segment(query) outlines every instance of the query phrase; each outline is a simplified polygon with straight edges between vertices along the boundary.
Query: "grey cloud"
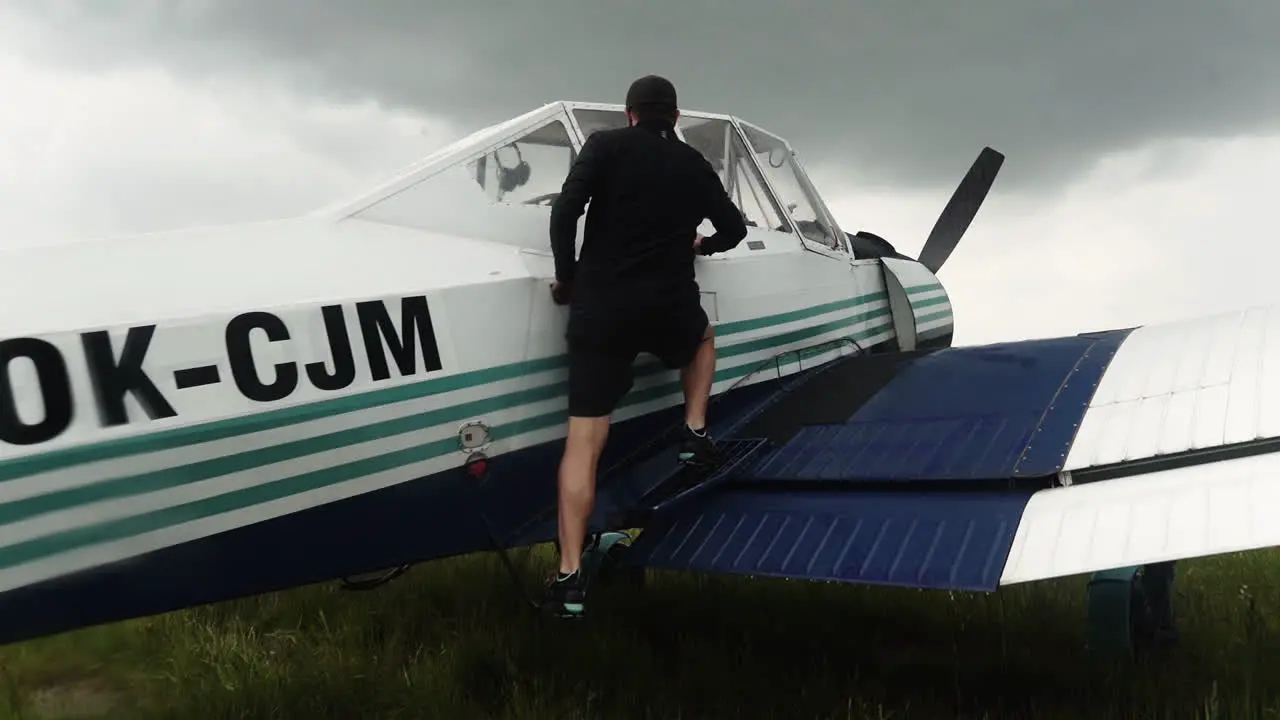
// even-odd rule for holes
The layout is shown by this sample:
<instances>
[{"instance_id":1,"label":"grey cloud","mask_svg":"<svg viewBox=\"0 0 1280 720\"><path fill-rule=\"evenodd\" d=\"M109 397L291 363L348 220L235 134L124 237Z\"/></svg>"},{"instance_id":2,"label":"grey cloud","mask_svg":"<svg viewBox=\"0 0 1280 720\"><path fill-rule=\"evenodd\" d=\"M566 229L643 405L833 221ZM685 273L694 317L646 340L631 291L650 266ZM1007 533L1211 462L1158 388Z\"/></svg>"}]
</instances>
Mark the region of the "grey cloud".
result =
<instances>
[{"instance_id":1,"label":"grey cloud","mask_svg":"<svg viewBox=\"0 0 1280 720\"><path fill-rule=\"evenodd\" d=\"M46 0L18 0L48 21L57 42L43 46L63 59L95 63L161 61L181 68L193 78L238 72L285 73L291 82L345 100L375 99L384 105L422 110L470 127L488 124L555 98L619 101L632 77L654 71L676 81L684 106L735 113L791 138L806 157L842 164L859 182L953 184L981 146L988 143L1008 153L1001 188L1045 189L1072 178L1105 153L1162 138L1223 136L1267 131L1280 124L1280 47L1273 35L1280 22L1280 4L1272 0L989 0L980 4L941 0L801 3L752 0L654 0L626 5L585 0L426 2L419 0L240 0L151 3L101 0L53 4Z\"/></svg>"}]
</instances>

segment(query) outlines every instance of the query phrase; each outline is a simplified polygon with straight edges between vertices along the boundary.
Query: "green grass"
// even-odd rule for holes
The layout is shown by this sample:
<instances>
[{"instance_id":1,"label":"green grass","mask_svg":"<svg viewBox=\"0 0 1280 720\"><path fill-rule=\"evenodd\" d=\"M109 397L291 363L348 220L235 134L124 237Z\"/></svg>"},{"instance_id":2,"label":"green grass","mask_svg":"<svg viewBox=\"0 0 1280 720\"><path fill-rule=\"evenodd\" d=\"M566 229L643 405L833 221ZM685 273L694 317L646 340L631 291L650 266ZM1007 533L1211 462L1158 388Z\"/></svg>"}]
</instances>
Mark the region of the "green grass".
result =
<instances>
[{"instance_id":1,"label":"green grass","mask_svg":"<svg viewBox=\"0 0 1280 720\"><path fill-rule=\"evenodd\" d=\"M1084 648L1083 578L1006 589L987 596L652 572L642 593L615 590L596 596L591 619L570 625L539 618L514 595L510 578L492 556L464 557L421 566L388 586L362 594L324 585L95 628L0 649L0 718L256 718L321 719L630 718L1280 718L1280 585L1280 552L1268 551L1182 563L1176 595L1184 644L1162 659L1133 666L1090 657ZM542 550L525 581L534 590L550 556Z\"/></svg>"}]
</instances>

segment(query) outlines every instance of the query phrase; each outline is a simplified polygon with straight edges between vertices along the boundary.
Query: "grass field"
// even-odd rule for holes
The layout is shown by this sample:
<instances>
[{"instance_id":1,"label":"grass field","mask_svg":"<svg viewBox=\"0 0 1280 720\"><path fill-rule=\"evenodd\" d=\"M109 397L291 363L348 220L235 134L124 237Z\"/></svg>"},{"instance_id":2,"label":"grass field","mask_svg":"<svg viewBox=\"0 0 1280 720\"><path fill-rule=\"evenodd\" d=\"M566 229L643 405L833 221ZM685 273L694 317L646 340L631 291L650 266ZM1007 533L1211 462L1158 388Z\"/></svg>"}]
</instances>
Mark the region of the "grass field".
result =
<instances>
[{"instance_id":1,"label":"grass field","mask_svg":"<svg viewBox=\"0 0 1280 720\"><path fill-rule=\"evenodd\" d=\"M989 596L652 573L642 594L615 590L595 598L592 619L567 625L535 616L513 592L510 578L494 556L464 557L415 568L399 580L372 592L350 593L325 585L92 629L0 649L0 718L296 718L302 720L400 718L598 718L624 720L635 718L1280 718L1280 551L1185 562L1179 566L1177 599L1183 646L1158 661L1135 665L1097 660L1084 651L1083 578L1014 588ZM535 590L550 554L531 565L525 584Z\"/></svg>"}]
</instances>

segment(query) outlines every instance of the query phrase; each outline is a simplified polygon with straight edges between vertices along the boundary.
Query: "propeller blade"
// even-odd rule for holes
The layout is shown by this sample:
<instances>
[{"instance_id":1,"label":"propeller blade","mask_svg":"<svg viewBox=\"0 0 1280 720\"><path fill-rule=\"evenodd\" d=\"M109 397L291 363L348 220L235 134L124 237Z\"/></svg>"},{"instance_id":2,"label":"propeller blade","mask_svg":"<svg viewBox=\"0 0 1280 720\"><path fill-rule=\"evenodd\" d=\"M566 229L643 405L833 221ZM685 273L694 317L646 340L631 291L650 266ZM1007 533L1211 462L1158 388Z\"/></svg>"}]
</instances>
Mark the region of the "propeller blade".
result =
<instances>
[{"instance_id":1,"label":"propeller blade","mask_svg":"<svg viewBox=\"0 0 1280 720\"><path fill-rule=\"evenodd\" d=\"M1004 155L989 147L985 147L969 170L944 208L928 237L918 259L920 263L936 274L955 248L976 215L991 187L1004 160Z\"/></svg>"}]
</instances>

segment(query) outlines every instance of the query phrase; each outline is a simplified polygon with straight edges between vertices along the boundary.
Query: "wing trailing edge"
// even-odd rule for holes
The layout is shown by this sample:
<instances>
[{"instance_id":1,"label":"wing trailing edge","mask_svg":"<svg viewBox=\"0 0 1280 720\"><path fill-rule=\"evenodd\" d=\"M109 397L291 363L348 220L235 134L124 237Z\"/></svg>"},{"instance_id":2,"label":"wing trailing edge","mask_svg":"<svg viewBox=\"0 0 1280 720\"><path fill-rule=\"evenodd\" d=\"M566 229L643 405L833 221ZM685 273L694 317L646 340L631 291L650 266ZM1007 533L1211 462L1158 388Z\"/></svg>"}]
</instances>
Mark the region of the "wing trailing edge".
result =
<instances>
[{"instance_id":1,"label":"wing trailing edge","mask_svg":"<svg viewBox=\"0 0 1280 720\"><path fill-rule=\"evenodd\" d=\"M739 489L716 493L692 505L656 518L643 532L633 549L640 564L667 569L928 588L987 591L996 589L1030 492L1004 494L816 491L781 493Z\"/></svg>"},{"instance_id":2,"label":"wing trailing edge","mask_svg":"<svg viewBox=\"0 0 1280 720\"><path fill-rule=\"evenodd\" d=\"M1166 469L1036 492L1030 499L1023 514L1000 580L1003 585L1162 562L1280 546L1280 524L1274 519L1280 508L1280 453L1271 453Z\"/></svg>"}]
</instances>

